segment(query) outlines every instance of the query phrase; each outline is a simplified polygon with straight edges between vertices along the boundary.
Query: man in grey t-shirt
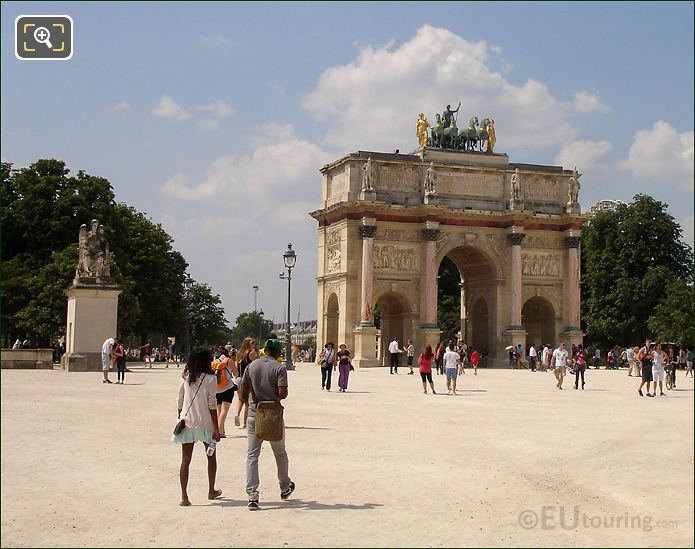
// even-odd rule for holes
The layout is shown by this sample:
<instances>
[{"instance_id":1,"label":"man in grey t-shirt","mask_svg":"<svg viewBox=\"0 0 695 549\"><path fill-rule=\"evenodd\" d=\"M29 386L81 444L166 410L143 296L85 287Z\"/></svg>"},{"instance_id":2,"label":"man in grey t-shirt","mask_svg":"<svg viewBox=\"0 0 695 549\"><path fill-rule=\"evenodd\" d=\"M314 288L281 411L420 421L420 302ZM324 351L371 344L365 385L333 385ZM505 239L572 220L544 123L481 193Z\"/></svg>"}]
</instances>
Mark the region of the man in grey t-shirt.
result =
<instances>
[{"instance_id":1,"label":"man in grey t-shirt","mask_svg":"<svg viewBox=\"0 0 695 549\"><path fill-rule=\"evenodd\" d=\"M255 416L257 403L265 401L272 401L279 402L288 396L288 383L286 366L276 361L281 353L281 343L276 339L268 339L265 343L265 355L253 361L245 370L242 379L239 397L243 403L251 397L247 425L247 441L248 445L247 454L246 475L247 479L246 488L249 499L248 510L257 510L259 497L258 487L260 482L258 468L258 461L263 440L256 437L255 432ZM295 489L295 483L289 479L289 462L285 446L285 434L280 441L270 441L271 447L274 453L280 482L281 498L286 501Z\"/></svg>"}]
</instances>

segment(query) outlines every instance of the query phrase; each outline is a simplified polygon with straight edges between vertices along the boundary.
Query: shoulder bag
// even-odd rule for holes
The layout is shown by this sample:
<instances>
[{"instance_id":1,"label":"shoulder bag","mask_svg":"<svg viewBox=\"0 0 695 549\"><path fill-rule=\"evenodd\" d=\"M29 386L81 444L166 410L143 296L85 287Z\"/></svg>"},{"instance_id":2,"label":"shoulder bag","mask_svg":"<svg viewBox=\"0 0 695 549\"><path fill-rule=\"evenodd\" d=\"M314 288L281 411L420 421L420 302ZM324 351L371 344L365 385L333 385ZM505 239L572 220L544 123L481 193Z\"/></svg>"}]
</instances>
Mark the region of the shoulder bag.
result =
<instances>
[{"instance_id":1,"label":"shoulder bag","mask_svg":"<svg viewBox=\"0 0 695 549\"><path fill-rule=\"evenodd\" d=\"M201 380L192 400L191 401L187 410L183 417L177 422L173 431L173 435L178 435L185 429L186 425L185 417L187 416L196 397L204 379L204 374L201 374Z\"/></svg>"},{"instance_id":2,"label":"shoulder bag","mask_svg":"<svg viewBox=\"0 0 695 549\"><path fill-rule=\"evenodd\" d=\"M282 440L284 433L283 407L279 401L261 401L256 405L255 422L255 434L258 439L269 441L277 441Z\"/></svg>"}]
</instances>

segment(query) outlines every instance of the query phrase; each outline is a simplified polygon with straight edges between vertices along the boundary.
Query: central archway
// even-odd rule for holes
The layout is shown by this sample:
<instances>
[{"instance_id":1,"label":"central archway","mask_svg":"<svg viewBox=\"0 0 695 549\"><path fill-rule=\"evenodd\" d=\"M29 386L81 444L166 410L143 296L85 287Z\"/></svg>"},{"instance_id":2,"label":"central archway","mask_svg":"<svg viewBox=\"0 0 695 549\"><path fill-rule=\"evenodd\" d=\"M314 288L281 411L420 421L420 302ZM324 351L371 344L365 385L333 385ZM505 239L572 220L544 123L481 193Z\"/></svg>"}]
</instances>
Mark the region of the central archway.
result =
<instances>
[{"instance_id":1,"label":"central archway","mask_svg":"<svg viewBox=\"0 0 695 549\"><path fill-rule=\"evenodd\" d=\"M459 280L457 285L452 284L452 280L439 282L451 292L455 286L458 290L458 296L447 296L439 295L438 310L441 306L458 308L459 326L458 336L468 345L481 350L486 349L491 357L495 357L497 353L498 334L495 333L497 300L497 266L487 252L476 246L465 244L446 251L440 262L439 276L447 276L446 259L450 260L457 268ZM438 318L451 317L452 313L438 314ZM450 297L455 297L458 306L453 305ZM443 338L450 338L451 334L443 333Z\"/></svg>"}]
</instances>

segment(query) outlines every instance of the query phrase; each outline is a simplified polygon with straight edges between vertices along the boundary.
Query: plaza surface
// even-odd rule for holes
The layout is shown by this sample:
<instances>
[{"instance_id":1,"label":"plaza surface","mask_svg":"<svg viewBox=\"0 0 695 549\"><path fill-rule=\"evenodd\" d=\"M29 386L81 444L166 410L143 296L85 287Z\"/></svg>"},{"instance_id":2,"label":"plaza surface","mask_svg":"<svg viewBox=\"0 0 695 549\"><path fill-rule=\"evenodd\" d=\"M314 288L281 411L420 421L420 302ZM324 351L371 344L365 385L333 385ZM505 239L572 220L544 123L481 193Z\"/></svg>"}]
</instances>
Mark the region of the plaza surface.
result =
<instances>
[{"instance_id":1,"label":"plaza surface","mask_svg":"<svg viewBox=\"0 0 695 549\"><path fill-rule=\"evenodd\" d=\"M587 371L587 390L574 391L568 378L563 391L555 389L552 373L483 369L476 378L469 369L460 382L460 396L423 395L419 375L389 375L386 369L361 369L352 374L348 393L321 391L319 367L301 363L289 376L289 397L285 402L290 475L298 487L289 501L280 500L271 448L265 444L261 458L261 511L247 511L244 473L246 438L229 417L227 436L219 445L218 487L225 493L218 501L208 501L204 454L200 445L194 452L189 489L193 507L178 507L180 448L169 441L176 416L176 394L181 370L133 367L125 386L101 384L101 373L2 370L2 433L1 546L250 546L571 546L693 546L693 380L680 375L678 388L666 398L639 398L636 379L627 377L625 371ZM437 391L444 391L444 376L434 376Z\"/></svg>"}]
</instances>

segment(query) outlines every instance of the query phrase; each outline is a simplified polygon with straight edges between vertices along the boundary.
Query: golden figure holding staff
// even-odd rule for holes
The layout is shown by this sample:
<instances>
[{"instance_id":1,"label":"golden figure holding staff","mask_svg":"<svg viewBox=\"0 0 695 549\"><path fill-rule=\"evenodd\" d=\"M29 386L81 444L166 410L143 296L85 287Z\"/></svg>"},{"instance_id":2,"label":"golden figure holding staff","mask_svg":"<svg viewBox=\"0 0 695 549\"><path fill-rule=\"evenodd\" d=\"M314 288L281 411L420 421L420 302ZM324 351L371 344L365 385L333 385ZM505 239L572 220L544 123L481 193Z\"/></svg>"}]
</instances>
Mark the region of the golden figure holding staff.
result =
<instances>
[{"instance_id":1,"label":"golden figure holding staff","mask_svg":"<svg viewBox=\"0 0 695 549\"><path fill-rule=\"evenodd\" d=\"M487 134L488 132L487 148L486 153L493 153L493 149L496 143L496 138L494 126L494 119L488 119L487 124Z\"/></svg>"},{"instance_id":2,"label":"golden figure holding staff","mask_svg":"<svg viewBox=\"0 0 695 549\"><path fill-rule=\"evenodd\" d=\"M423 148L427 146L427 129L430 125L425 116L424 113L420 113L417 120L416 125L416 132L418 140L419 147Z\"/></svg>"}]
</instances>

